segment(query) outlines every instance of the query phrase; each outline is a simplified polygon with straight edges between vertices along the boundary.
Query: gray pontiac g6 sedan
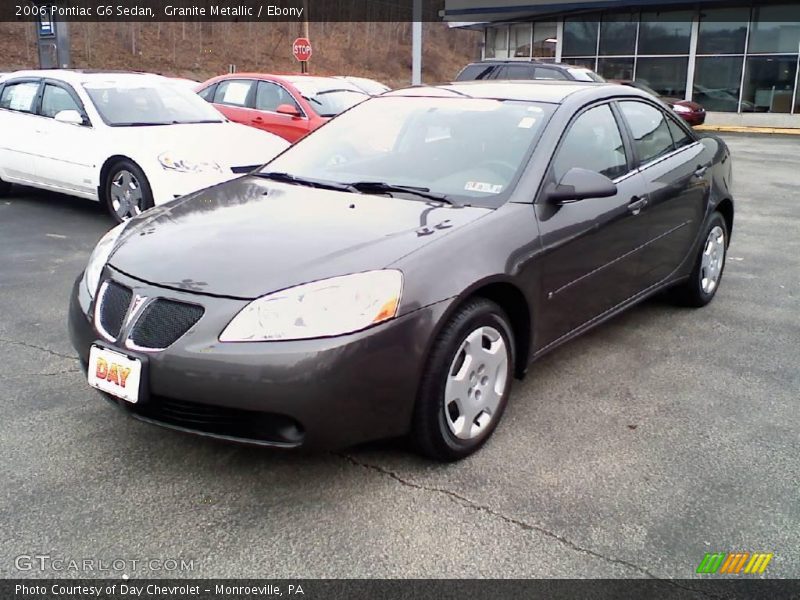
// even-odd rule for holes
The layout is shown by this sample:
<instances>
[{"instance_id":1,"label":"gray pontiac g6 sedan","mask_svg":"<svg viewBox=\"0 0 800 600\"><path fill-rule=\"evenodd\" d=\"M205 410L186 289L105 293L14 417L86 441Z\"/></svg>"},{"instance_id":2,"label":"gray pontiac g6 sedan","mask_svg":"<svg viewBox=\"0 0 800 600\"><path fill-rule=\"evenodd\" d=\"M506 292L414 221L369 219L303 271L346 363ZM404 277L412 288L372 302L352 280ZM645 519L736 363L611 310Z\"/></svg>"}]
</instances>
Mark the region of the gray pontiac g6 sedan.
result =
<instances>
[{"instance_id":1,"label":"gray pontiac g6 sedan","mask_svg":"<svg viewBox=\"0 0 800 600\"><path fill-rule=\"evenodd\" d=\"M181 431L277 448L333 448L380 438L408 436L422 453L441 461L468 456L486 442L500 422L515 377L522 377L532 360L655 293L667 291L678 301L697 308L709 304L719 288L733 224L731 155L722 140L693 133L665 104L637 89L610 84L571 82L468 82L393 91L354 107L248 175L161 205L111 230L98 243L73 290L69 317L71 337L92 386L137 419Z\"/></svg>"}]
</instances>

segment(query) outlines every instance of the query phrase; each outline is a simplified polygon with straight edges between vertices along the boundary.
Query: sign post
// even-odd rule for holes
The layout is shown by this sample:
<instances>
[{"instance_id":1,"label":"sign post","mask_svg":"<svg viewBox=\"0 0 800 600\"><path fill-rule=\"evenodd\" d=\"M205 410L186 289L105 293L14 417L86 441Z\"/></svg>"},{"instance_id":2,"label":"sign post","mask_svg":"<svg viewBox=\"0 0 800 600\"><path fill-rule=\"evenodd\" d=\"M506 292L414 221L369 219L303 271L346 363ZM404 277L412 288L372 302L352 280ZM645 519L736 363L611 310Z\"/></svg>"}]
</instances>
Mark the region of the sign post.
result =
<instances>
[{"instance_id":1,"label":"sign post","mask_svg":"<svg viewBox=\"0 0 800 600\"><path fill-rule=\"evenodd\" d=\"M293 55L301 64L301 73L308 73L308 61L312 55L312 47L308 38L300 37L295 40L292 47Z\"/></svg>"},{"instance_id":2,"label":"sign post","mask_svg":"<svg viewBox=\"0 0 800 600\"><path fill-rule=\"evenodd\" d=\"M61 69L70 67L70 50L69 25L67 21L57 21L48 6L37 3L39 14L36 24L37 34L37 44L40 69Z\"/></svg>"}]
</instances>

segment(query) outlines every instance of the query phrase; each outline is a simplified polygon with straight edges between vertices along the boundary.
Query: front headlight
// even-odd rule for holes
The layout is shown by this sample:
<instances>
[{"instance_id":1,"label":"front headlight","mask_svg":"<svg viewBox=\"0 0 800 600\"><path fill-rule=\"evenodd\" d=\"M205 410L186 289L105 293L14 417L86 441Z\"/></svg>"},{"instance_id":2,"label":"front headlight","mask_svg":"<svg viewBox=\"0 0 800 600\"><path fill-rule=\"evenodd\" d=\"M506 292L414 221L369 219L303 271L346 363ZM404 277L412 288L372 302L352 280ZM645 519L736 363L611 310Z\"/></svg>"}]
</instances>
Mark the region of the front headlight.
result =
<instances>
[{"instance_id":1,"label":"front headlight","mask_svg":"<svg viewBox=\"0 0 800 600\"><path fill-rule=\"evenodd\" d=\"M673 110L677 113L687 114L692 112L692 109L683 105L677 104L673 106Z\"/></svg>"},{"instance_id":2,"label":"front headlight","mask_svg":"<svg viewBox=\"0 0 800 600\"><path fill-rule=\"evenodd\" d=\"M223 173L222 169L218 163L212 161L192 160L186 157L178 156L171 152L165 152L158 156L159 163L166 170L171 170L185 173L216 172Z\"/></svg>"},{"instance_id":3,"label":"front headlight","mask_svg":"<svg viewBox=\"0 0 800 600\"><path fill-rule=\"evenodd\" d=\"M239 312L220 335L220 342L236 342L294 340L336 336L358 331L395 317L399 306L402 284L402 274L396 270L380 270L342 276L305 284L267 295L253 301Z\"/></svg>"},{"instance_id":4,"label":"front headlight","mask_svg":"<svg viewBox=\"0 0 800 600\"><path fill-rule=\"evenodd\" d=\"M84 274L84 282L91 297L93 298L97 289L102 271L117 241L127 224L128 223L121 223L109 231L99 240L91 254L86 268Z\"/></svg>"}]
</instances>

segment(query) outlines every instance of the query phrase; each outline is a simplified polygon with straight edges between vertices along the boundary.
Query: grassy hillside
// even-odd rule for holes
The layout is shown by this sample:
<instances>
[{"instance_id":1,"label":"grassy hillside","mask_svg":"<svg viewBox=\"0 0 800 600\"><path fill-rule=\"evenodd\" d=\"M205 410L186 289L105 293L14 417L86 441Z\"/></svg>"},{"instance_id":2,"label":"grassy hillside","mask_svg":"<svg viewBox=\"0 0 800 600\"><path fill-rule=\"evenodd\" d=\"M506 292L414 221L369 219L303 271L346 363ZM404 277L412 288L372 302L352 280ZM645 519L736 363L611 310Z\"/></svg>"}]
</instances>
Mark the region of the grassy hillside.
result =
<instances>
[{"instance_id":1,"label":"grassy hillside","mask_svg":"<svg viewBox=\"0 0 800 600\"><path fill-rule=\"evenodd\" d=\"M231 64L239 71L298 72L298 64L291 55L291 43L300 33L298 23L71 23L73 66L77 68L131 69L202 80L227 71ZM343 74L370 77L396 87L410 83L411 55L411 26L406 23L310 23L310 36L314 49L310 72L317 74ZM450 30L442 23L424 23L423 79L427 82L449 81L464 64L478 55L480 36L477 32ZM0 71L38 67L33 24L0 22Z\"/></svg>"}]
</instances>

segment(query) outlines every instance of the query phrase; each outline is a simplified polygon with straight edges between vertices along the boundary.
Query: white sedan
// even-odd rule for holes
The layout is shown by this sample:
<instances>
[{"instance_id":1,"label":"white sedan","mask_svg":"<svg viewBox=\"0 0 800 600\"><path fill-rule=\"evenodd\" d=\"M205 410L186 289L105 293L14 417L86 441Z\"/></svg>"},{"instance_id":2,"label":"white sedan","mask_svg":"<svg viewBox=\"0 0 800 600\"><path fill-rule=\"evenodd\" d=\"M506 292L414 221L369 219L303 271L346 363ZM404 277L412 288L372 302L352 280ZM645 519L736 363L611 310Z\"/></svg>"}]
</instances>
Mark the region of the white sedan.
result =
<instances>
[{"instance_id":1,"label":"white sedan","mask_svg":"<svg viewBox=\"0 0 800 600\"><path fill-rule=\"evenodd\" d=\"M7 75L0 83L0 194L7 193L12 182L103 202L116 221L124 221L153 206L236 177L266 163L288 146L286 141L275 135L231 122L186 87L161 76L132 73L104 73L54 70L17 72Z\"/></svg>"}]
</instances>

